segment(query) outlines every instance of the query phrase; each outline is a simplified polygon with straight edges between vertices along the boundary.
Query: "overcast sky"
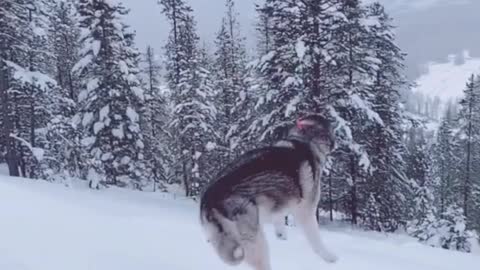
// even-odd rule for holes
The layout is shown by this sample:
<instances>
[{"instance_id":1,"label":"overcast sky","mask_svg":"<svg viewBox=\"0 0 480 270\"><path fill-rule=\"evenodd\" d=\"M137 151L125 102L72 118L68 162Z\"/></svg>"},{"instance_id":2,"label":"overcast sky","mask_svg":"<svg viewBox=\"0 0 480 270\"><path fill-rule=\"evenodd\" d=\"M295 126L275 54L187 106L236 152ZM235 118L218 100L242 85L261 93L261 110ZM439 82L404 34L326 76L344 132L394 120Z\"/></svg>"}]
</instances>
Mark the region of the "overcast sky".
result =
<instances>
[{"instance_id":1,"label":"overcast sky","mask_svg":"<svg viewBox=\"0 0 480 270\"><path fill-rule=\"evenodd\" d=\"M412 79L418 77L424 70L424 66L431 61L443 62L447 60L448 55L455 54L462 55L462 51L469 50L472 57L480 57L480 33L479 29L480 23L480 0L379 0L385 4L395 20L397 27L398 44L408 55L407 62L408 74ZM161 8L156 4L158 0L116 0L123 2L131 11L128 21L137 32L138 46L143 49L148 43L159 51L165 43L169 27L161 13ZM225 9L223 0L187 0L194 9L200 35L205 42L212 42ZM249 45L251 46L255 43L253 25L255 21L254 3L262 0L237 0L237 5L244 34L249 38ZM457 60L461 62L461 57Z\"/></svg>"}]
</instances>

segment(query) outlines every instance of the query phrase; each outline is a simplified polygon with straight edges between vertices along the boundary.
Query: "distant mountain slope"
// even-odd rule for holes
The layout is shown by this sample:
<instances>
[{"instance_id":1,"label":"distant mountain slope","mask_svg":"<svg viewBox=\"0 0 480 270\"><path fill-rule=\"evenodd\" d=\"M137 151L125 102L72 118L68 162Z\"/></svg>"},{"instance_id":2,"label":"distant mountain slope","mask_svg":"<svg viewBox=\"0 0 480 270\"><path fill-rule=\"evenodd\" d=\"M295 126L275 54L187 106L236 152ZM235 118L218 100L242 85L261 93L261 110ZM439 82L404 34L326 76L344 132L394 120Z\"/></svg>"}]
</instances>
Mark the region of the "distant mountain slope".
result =
<instances>
[{"instance_id":1,"label":"distant mountain slope","mask_svg":"<svg viewBox=\"0 0 480 270\"><path fill-rule=\"evenodd\" d=\"M472 73L480 74L480 58L473 58L469 56L468 52L464 52L463 59L463 63L459 64L457 63L457 57L451 55L446 63L433 63L429 64L427 73L419 77L416 82L418 85L415 90L429 96L433 97L437 96L444 101L461 97L468 78Z\"/></svg>"}]
</instances>

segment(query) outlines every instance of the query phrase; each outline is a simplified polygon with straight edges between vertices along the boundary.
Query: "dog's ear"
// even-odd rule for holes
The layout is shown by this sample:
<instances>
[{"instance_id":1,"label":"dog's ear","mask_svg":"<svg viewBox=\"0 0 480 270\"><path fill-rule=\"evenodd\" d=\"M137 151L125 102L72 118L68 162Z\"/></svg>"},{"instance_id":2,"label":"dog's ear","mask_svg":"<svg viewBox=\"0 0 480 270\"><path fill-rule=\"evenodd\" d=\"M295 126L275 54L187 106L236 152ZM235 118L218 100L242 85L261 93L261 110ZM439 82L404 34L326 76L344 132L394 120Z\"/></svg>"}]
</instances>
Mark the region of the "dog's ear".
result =
<instances>
[{"instance_id":1,"label":"dog's ear","mask_svg":"<svg viewBox=\"0 0 480 270\"><path fill-rule=\"evenodd\" d=\"M300 119L297 119L296 124L296 128L300 130L303 130L307 127L313 125L313 123L311 123L311 121L306 120L302 118L298 118Z\"/></svg>"},{"instance_id":2,"label":"dog's ear","mask_svg":"<svg viewBox=\"0 0 480 270\"><path fill-rule=\"evenodd\" d=\"M311 114L313 115L309 115L301 117L297 119L296 124L297 128L302 129L306 127L318 125L323 125L321 126L330 127L330 123L329 119L321 115L317 114Z\"/></svg>"},{"instance_id":3,"label":"dog's ear","mask_svg":"<svg viewBox=\"0 0 480 270\"><path fill-rule=\"evenodd\" d=\"M301 117L297 119L295 125L297 129L301 131L305 131L307 129L311 128L320 124L320 121L314 116L311 115L307 116Z\"/></svg>"}]
</instances>

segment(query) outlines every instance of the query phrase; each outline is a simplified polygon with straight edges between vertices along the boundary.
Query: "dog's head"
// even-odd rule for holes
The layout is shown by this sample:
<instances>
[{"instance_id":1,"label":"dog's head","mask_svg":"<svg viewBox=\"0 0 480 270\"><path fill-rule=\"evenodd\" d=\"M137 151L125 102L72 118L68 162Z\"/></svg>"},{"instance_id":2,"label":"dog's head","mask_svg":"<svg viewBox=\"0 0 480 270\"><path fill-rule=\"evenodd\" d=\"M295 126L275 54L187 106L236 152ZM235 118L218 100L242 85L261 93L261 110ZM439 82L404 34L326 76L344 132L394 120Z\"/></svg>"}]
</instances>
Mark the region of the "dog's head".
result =
<instances>
[{"instance_id":1,"label":"dog's head","mask_svg":"<svg viewBox=\"0 0 480 270\"><path fill-rule=\"evenodd\" d=\"M313 143L319 146L324 153L327 154L331 152L335 147L335 139L331 125L328 119L320 115L312 114L299 118L296 122L294 126L290 129L289 136L298 137L302 139Z\"/></svg>"}]
</instances>

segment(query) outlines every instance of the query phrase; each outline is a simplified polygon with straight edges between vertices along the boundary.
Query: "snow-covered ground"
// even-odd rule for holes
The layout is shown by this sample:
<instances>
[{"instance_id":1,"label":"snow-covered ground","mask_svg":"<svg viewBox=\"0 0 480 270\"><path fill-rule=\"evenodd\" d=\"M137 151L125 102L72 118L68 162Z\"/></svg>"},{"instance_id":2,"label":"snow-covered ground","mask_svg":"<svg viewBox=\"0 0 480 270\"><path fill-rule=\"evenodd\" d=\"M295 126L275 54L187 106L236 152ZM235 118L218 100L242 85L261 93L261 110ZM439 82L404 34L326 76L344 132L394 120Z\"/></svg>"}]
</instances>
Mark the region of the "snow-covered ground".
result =
<instances>
[{"instance_id":1,"label":"snow-covered ground","mask_svg":"<svg viewBox=\"0 0 480 270\"><path fill-rule=\"evenodd\" d=\"M3 163L0 163L0 176L8 175L8 173L9 173L7 164Z\"/></svg>"},{"instance_id":2,"label":"snow-covered ground","mask_svg":"<svg viewBox=\"0 0 480 270\"><path fill-rule=\"evenodd\" d=\"M135 192L116 189L94 191L81 187L67 188L61 185L1 176L0 181L0 270L104 270L108 269L123 270L154 270L233 269L222 264L205 241L197 221L197 207L194 202L181 199L174 199L167 195ZM313 255L303 238L294 227L290 227L288 241L276 240L272 228L267 228L271 249L273 270L312 270L316 269L357 270L444 270L477 269L480 264L480 256L426 247L405 236L390 236L344 229L321 229L327 245L339 255L340 259L335 265L327 264ZM243 266L235 269L249 269Z\"/></svg>"}]
</instances>

